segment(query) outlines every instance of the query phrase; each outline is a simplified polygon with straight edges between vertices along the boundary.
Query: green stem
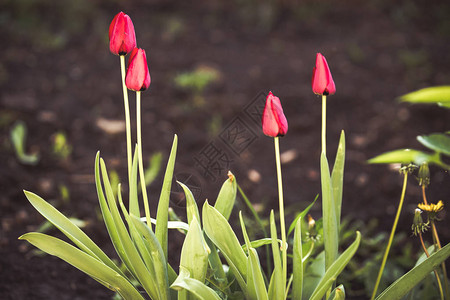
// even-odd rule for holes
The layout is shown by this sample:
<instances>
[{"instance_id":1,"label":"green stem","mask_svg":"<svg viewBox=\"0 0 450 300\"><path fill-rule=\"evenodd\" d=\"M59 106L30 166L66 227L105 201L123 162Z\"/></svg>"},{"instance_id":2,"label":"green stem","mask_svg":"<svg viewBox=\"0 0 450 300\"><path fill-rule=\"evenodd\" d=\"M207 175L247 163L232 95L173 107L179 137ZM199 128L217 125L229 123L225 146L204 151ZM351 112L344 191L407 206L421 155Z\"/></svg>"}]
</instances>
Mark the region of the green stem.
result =
<instances>
[{"instance_id":1,"label":"green stem","mask_svg":"<svg viewBox=\"0 0 450 300\"><path fill-rule=\"evenodd\" d=\"M441 245L437 230L435 224L434 220L431 220L432 234L433 239L434 243L438 249L442 249ZM450 299L450 294L448 286L448 279L446 267L444 261L441 265L442 271L443 271L444 283L445 294L447 299ZM424 203L424 204L428 205L425 189L425 185L422 185L422 195Z\"/></svg>"},{"instance_id":2,"label":"green stem","mask_svg":"<svg viewBox=\"0 0 450 300\"><path fill-rule=\"evenodd\" d=\"M447 272L445 264L445 262L444 261L441 265L442 271L443 271L444 283L444 287L445 291L446 299L450 299L450 293L448 287L448 279ZM441 249L442 247L440 241L435 224L434 220L432 220L431 223L433 239L438 249Z\"/></svg>"},{"instance_id":3,"label":"green stem","mask_svg":"<svg viewBox=\"0 0 450 300\"><path fill-rule=\"evenodd\" d=\"M142 150L141 117L141 92L137 90L136 95L136 108L137 136L138 154L138 158L139 174L140 180L143 199L145 211L147 225L151 228L151 219L146 187L145 180L142 155Z\"/></svg>"},{"instance_id":4,"label":"green stem","mask_svg":"<svg viewBox=\"0 0 450 300\"><path fill-rule=\"evenodd\" d=\"M125 61L125 57L124 55L120 55L121 70L122 82L123 93L125 113L126 128L127 146L127 153L128 173L129 185L131 185L131 178L132 160L131 136L130 113L129 108L128 93L127 88L125 82L126 72Z\"/></svg>"},{"instance_id":5,"label":"green stem","mask_svg":"<svg viewBox=\"0 0 450 300\"><path fill-rule=\"evenodd\" d=\"M322 153L324 153L326 157L326 96L327 95L322 95Z\"/></svg>"},{"instance_id":6,"label":"green stem","mask_svg":"<svg viewBox=\"0 0 450 300\"><path fill-rule=\"evenodd\" d=\"M442 284L438 273L437 270L434 270L434 273L437 281L438 287L440 294L441 300L444 300L444 295L442 287ZM422 234L419 230L419 236L421 244L428 259L429 256L430 258L430 255L425 245L423 239Z\"/></svg>"},{"instance_id":7,"label":"green stem","mask_svg":"<svg viewBox=\"0 0 450 300\"><path fill-rule=\"evenodd\" d=\"M279 141L279 137L274 137L275 151L276 160L277 174L278 184L279 202L280 222L280 226L282 241L282 248L281 246L282 254L282 258L283 278L283 282L286 283L287 275L287 260L286 237L285 222L283 192L282 185L281 163L280 158Z\"/></svg>"},{"instance_id":8,"label":"green stem","mask_svg":"<svg viewBox=\"0 0 450 300\"><path fill-rule=\"evenodd\" d=\"M376 293L381 280L382 275L387 259L393 240L396 229L403 204L405 196L407 184L408 174L407 170L404 174L404 178L402 191L399 206L398 208L390 235L387 247L385 251L380 269L378 275L372 295L371 300L375 299Z\"/></svg>"}]
</instances>

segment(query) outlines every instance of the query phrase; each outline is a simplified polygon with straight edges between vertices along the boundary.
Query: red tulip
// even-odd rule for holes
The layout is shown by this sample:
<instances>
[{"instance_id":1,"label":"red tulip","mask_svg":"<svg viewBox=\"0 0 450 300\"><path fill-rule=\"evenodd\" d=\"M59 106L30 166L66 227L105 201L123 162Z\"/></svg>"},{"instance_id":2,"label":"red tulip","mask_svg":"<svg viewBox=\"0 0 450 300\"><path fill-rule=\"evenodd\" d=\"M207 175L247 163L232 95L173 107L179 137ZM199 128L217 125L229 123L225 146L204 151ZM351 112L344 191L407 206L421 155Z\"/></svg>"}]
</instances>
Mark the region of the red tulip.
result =
<instances>
[{"instance_id":1,"label":"red tulip","mask_svg":"<svg viewBox=\"0 0 450 300\"><path fill-rule=\"evenodd\" d=\"M336 92L336 88L330 71L327 62L325 58L321 53L317 53L316 60L316 65L313 70L312 83L312 89L315 94L324 95L331 95Z\"/></svg>"},{"instance_id":2,"label":"red tulip","mask_svg":"<svg viewBox=\"0 0 450 300\"><path fill-rule=\"evenodd\" d=\"M125 82L128 89L135 91L144 91L149 87L151 80L147 63L146 55L144 50L139 48L135 48L131 53L129 59L127 72Z\"/></svg>"},{"instance_id":3,"label":"red tulip","mask_svg":"<svg viewBox=\"0 0 450 300\"><path fill-rule=\"evenodd\" d=\"M266 104L263 113L262 117L262 121L263 133L268 136L272 137L283 136L287 133L288 129L288 125L287 120L284 114L279 98L273 95L270 91L266 99Z\"/></svg>"},{"instance_id":4,"label":"red tulip","mask_svg":"<svg viewBox=\"0 0 450 300\"><path fill-rule=\"evenodd\" d=\"M111 23L109 28L110 50L113 54L118 55L126 55L133 50L136 46L136 39L134 27L130 17L122 12L121 12L116 15Z\"/></svg>"}]
</instances>

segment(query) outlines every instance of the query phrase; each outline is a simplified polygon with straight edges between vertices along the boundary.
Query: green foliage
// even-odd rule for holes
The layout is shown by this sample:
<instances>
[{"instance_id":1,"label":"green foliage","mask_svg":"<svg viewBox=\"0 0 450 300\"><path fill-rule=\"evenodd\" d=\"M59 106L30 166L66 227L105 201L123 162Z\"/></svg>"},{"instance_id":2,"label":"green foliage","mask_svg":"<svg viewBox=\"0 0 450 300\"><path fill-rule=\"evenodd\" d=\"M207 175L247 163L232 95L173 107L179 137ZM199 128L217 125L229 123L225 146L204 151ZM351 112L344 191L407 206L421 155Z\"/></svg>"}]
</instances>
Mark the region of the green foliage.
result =
<instances>
[{"instance_id":1,"label":"green foliage","mask_svg":"<svg viewBox=\"0 0 450 300\"><path fill-rule=\"evenodd\" d=\"M450 156L450 134L448 133L435 133L427 135L423 135L417 136L417 140L425 147L429 149L432 152L424 152L419 150L409 149L400 149L384 153L368 160L369 163L380 164L386 164L399 163L406 164L413 163L417 165L422 165L423 163L434 164L446 170L450 170L450 165L446 163L442 156ZM450 108L450 86L441 86L422 89L405 95L399 98L402 101L413 103L425 103L429 104L433 103L445 107Z\"/></svg>"},{"instance_id":2,"label":"green foliage","mask_svg":"<svg viewBox=\"0 0 450 300\"><path fill-rule=\"evenodd\" d=\"M196 94L201 94L207 86L216 81L220 78L220 74L216 69L208 67L202 66L204 67L199 67L192 71L179 74L174 79L175 84L179 87L183 89L190 90Z\"/></svg>"},{"instance_id":3,"label":"green foliage","mask_svg":"<svg viewBox=\"0 0 450 300\"><path fill-rule=\"evenodd\" d=\"M62 132L57 132L53 137L53 153L59 158L63 159L63 160L68 158L72 152L72 146L68 143L66 135Z\"/></svg>"},{"instance_id":4,"label":"green foliage","mask_svg":"<svg viewBox=\"0 0 450 300\"><path fill-rule=\"evenodd\" d=\"M13 126L10 132L10 136L16 155L16 156L21 163L31 165L36 165L39 160L39 156L37 153L27 154L25 150L26 145L27 129L25 123L21 121L17 121Z\"/></svg>"}]
</instances>

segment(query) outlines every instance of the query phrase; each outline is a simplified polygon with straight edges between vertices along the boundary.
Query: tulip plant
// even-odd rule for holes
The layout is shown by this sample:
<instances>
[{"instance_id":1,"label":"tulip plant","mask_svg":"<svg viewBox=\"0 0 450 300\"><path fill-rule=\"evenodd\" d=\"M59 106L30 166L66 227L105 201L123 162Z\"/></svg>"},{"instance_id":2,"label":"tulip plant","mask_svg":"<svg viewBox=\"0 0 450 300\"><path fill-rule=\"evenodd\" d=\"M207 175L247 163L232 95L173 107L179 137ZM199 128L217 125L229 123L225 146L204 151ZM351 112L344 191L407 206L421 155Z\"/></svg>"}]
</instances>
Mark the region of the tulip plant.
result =
<instances>
[{"instance_id":1,"label":"tulip plant","mask_svg":"<svg viewBox=\"0 0 450 300\"><path fill-rule=\"evenodd\" d=\"M128 200L124 201L120 183L117 188L117 197L113 191L105 162L98 151L95 160L95 181L102 217L120 261L119 265L105 254L79 227L50 204L36 194L25 191L26 196L32 205L70 240L72 244L46 234L33 232L22 235L20 239L25 240L47 253L58 257L84 272L125 299L263 299L345 299L344 285L338 285L338 277L355 254L361 242L361 235L356 231L354 240L344 251L339 246L339 237L345 156L345 135L342 131L334 165L330 172L326 149L326 98L337 91L327 62L323 54L317 54L316 65L313 70L312 91L322 97L322 150L320 159L323 223L323 229L319 229L311 215L306 217L314 202L298 214L290 226L286 227L279 142L288 132L288 123L283 111L280 99L271 92L267 96L262 118L262 132L275 140L275 167L278 185L278 220L274 210L270 211L269 234L260 240L250 240L241 211L238 218L244 242L239 240L229 221L238 191L249 204L233 173L229 172L213 206L206 200L201 208L186 184L177 182L184 191L186 200L186 222L169 220L169 201L177 150L177 136L175 135L164 176L155 219L150 212L142 158L141 105L141 93L149 88L151 82L145 50L136 47L136 38L133 24L129 16L121 12L114 17L109 29L110 51L120 57L126 127L128 178ZM380 294L377 299L399 299L444 261L450 254L450 244L436 251ZM168 260L168 229L176 229L185 233L179 267L172 266ZM136 140L133 148L131 135L128 90L136 92ZM258 251L261 246L268 247L269 258L275 267L265 269L261 264ZM311 265L319 266L319 274L312 280ZM125 66L125 56L130 53L127 70ZM323 238L323 249L317 245ZM144 214L139 210L144 206Z\"/></svg>"}]
</instances>

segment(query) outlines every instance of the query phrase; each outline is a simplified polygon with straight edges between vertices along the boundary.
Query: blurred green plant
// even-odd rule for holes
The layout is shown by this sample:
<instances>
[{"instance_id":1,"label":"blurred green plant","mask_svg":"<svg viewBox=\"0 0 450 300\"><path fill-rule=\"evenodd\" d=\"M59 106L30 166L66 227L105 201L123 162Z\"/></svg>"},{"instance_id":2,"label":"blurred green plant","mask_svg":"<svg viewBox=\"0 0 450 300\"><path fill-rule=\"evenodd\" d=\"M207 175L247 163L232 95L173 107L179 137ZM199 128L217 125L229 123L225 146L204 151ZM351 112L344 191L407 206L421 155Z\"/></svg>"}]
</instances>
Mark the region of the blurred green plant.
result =
<instances>
[{"instance_id":1,"label":"blurred green plant","mask_svg":"<svg viewBox=\"0 0 450 300\"><path fill-rule=\"evenodd\" d=\"M419 166L423 164L423 163L434 164L446 170L450 170L450 165L446 163L442 156L450 156L450 131L442 133L435 133L427 135L423 135L417 136L417 140L425 147L427 148L432 152L425 152L420 150L408 149L399 149L384 153L369 160L368 162L374 164L392 164L397 163L406 164L413 163ZM422 89L405 95L400 97L400 101L407 102L414 104L436 104L444 108L450 108L450 86L441 86Z\"/></svg>"},{"instance_id":2,"label":"blurred green plant","mask_svg":"<svg viewBox=\"0 0 450 300\"><path fill-rule=\"evenodd\" d=\"M193 93L194 99L194 104L199 106L203 106L205 102L203 95L204 90L211 84L218 81L220 78L220 73L217 69L207 66L200 66L192 71L179 74L174 78L175 85L180 88L189 91Z\"/></svg>"},{"instance_id":3,"label":"blurred green plant","mask_svg":"<svg viewBox=\"0 0 450 300\"><path fill-rule=\"evenodd\" d=\"M16 156L21 163L29 165L36 165L39 161L39 154L35 153L27 154L25 150L26 146L27 130L26 124L22 121L17 121L13 126L10 132L10 136L16 155Z\"/></svg>"},{"instance_id":4,"label":"blurred green plant","mask_svg":"<svg viewBox=\"0 0 450 300\"><path fill-rule=\"evenodd\" d=\"M72 151L72 147L69 143L67 139L67 137L65 133L61 131L60 131L56 133L55 133L52 140L53 144L52 145L53 150L52 150L54 155L59 158L63 160L65 160L71 155Z\"/></svg>"}]
</instances>

